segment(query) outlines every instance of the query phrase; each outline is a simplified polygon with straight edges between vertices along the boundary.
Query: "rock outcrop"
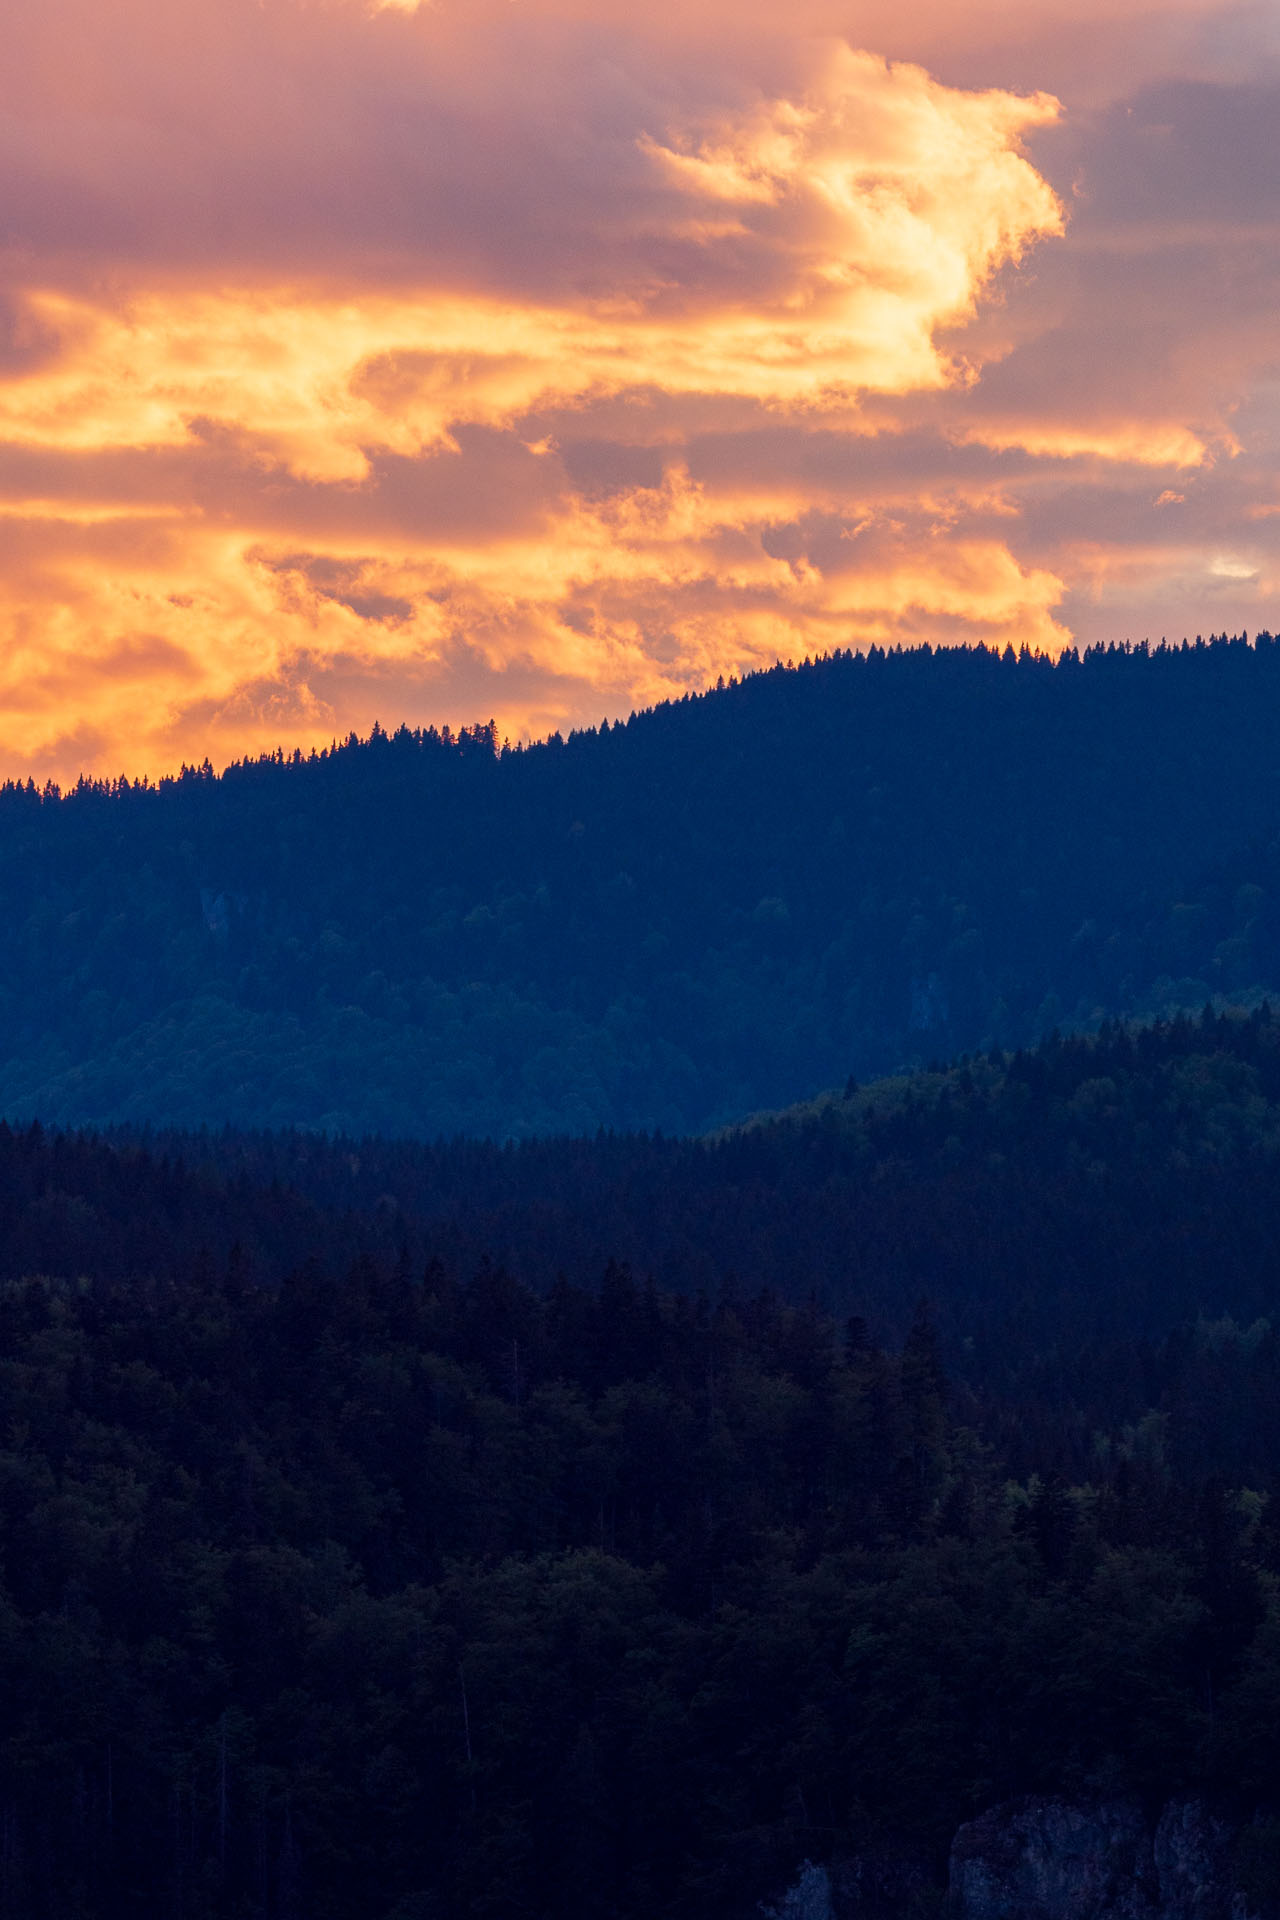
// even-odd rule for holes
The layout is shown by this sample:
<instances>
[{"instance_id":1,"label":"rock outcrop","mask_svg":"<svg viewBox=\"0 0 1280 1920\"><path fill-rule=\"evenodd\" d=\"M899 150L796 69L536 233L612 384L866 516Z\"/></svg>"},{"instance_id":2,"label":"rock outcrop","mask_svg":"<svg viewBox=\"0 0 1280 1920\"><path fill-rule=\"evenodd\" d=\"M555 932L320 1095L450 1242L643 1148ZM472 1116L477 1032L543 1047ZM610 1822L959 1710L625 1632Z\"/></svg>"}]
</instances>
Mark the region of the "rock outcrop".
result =
<instances>
[{"instance_id":1,"label":"rock outcrop","mask_svg":"<svg viewBox=\"0 0 1280 1920\"><path fill-rule=\"evenodd\" d=\"M1172 1800L1153 1823L1135 1801L1103 1800L1088 1804L1036 1797L996 1807L959 1830L951 1849L947 1920L1254 1920L1235 1885L1233 1871L1235 1828L1196 1799Z\"/></svg>"},{"instance_id":2,"label":"rock outcrop","mask_svg":"<svg viewBox=\"0 0 1280 1920\"><path fill-rule=\"evenodd\" d=\"M762 1920L835 1920L830 1873L827 1868L805 1860L795 1881L785 1894L779 1905L759 1907Z\"/></svg>"},{"instance_id":3,"label":"rock outcrop","mask_svg":"<svg viewBox=\"0 0 1280 1920\"><path fill-rule=\"evenodd\" d=\"M837 1859L827 1866L806 1861L779 1900L756 1910L763 1920L984 1920L1280 1920L1280 1902L1260 1891L1252 1902L1241 1890L1238 1876L1260 1888L1280 1885L1280 1823L1272 1817L1242 1825L1193 1796L1171 1800L1157 1813L1128 1798L1069 1801L1057 1797L1029 1797L997 1805L959 1829L951 1848L946 1889L924 1854L888 1851Z\"/></svg>"}]
</instances>

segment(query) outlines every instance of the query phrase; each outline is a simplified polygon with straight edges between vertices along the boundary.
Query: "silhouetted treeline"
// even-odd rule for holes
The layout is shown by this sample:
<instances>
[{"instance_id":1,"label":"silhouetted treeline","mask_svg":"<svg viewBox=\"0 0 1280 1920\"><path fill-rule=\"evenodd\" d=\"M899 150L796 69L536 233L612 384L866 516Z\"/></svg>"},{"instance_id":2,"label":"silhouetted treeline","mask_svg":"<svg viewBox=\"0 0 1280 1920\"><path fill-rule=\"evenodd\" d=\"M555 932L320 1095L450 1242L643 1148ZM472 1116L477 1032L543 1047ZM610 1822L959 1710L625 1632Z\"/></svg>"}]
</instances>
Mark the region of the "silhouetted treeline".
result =
<instances>
[{"instance_id":1,"label":"silhouetted treeline","mask_svg":"<svg viewBox=\"0 0 1280 1920\"><path fill-rule=\"evenodd\" d=\"M1063 1471L1083 1470L1095 1428L1135 1417L1161 1397L1157 1347L1173 1325L1230 1317L1245 1326L1273 1311L1280 1258L1280 1024L1266 1004L1249 1014L1209 1012L1137 1029L1108 1024L1096 1037L1054 1037L1029 1052L985 1055L857 1089L701 1141L622 1135L515 1143L346 1141L302 1134L146 1134L120 1142L0 1125L0 1278L43 1272L118 1282L144 1275L166 1284L186 1274L194 1253L221 1270L233 1257L249 1284L270 1288L311 1257L342 1268L361 1255L421 1268L434 1259L464 1279L488 1259L537 1294L558 1278L591 1289L612 1259L670 1292L733 1300L767 1286L794 1303L811 1299L838 1319L860 1315L877 1341L898 1342L919 1299L931 1301L948 1364L971 1392L1025 1408L1072 1406L1076 1439ZM1253 1456L1218 1460L1221 1471L1257 1473Z\"/></svg>"},{"instance_id":2,"label":"silhouetted treeline","mask_svg":"<svg viewBox=\"0 0 1280 1920\"><path fill-rule=\"evenodd\" d=\"M709 1143L611 1139L496 1149L217 1136L135 1145L0 1128L0 1914L34 1920L413 1919L457 1914L738 1920L785 1885L801 1858L902 1857L937 1878L954 1825L984 1805L1027 1790L1164 1796L1195 1788L1273 1822L1280 1762L1280 1027L1267 1009L1067 1040L857 1089ZM1263 1861L1251 1860L1254 1897L1278 1897ZM617 1257L601 1254L616 1209Z\"/></svg>"},{"instance_id":3,"label":"silhouetted treeline","mask_svg":"<svg viewBox=\"0 0 1280 1920\"><path fill-rule=\"evenodd\" d=\"M207 765L155 786L85 782L66 795L11 784L0 794L0 1112L60 1121L305 1125L351 1134L522 1136L610 1127L693 1131L803 1096L850 1070L865 1076L969 1048L1029 1044L1053 1028L1280 989L1280 649L1267 635L1180 647L1096 649L1058 662L970 649L844 655L764 674L600 728L524 749L501 749L493 729L381 732L313 757L275 755L215 774Z\"/></svg>"},{"instance_id":4,"label":"silhouetted treeline","mask_svg":"<svg viewBox=\"0 0 1280 1920\"><path fill-rule=\"evenodd\" d=\"M420 1265L436 1257L464 1276L488 1257L537 1293L559 1276L592 1287L612 1258L670 1291L733 1299L767 1285L795 1303L811 1299L838 1318L861 1315L875 1339L897 1343L919 1299L931 1300L948 1364L973 1393L1016 1404L1065 1473L1086 1470L1096 1429L1137 1417L1163 1393L1159 1344L1174 1324L1231 1317L1246 1326L1275 1309L1280 1256L1280 1022L1265 1004L1251 1015L1206 1013L1132 1030L1109 1023L1096 1037L1055 1037L1024 1053L986 1056L845 1092L704 1141L620 1135L507 1144L344 1141L297 1134L146 1135L151 1152L185 1164L208 1244L224 1259L235 1239L268 1283L279 1278L291 1244L307 1253L331 1232L344 1258L363 1250ZM1221 1471L1256 1475L1273 1438L1266 1427L1240 1452L1215 1458ZM165 1201L156 1198L145 1233L158 1236ZM8 1245L31 1248L30 1228L10 1228ZM129 1261L127 1231L116 1264Z\"/></svg>"}]
</instances>

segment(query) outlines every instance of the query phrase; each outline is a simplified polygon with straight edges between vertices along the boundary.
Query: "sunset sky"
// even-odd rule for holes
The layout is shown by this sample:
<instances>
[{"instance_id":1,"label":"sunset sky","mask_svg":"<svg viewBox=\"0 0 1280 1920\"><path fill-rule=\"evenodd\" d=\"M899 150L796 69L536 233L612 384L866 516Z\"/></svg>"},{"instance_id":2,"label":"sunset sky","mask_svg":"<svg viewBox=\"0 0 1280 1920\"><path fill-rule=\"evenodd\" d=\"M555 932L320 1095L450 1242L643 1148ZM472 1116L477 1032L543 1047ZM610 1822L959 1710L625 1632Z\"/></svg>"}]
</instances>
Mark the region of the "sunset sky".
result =
<instances>
[{"instance_id":1,"label":"sunset sky","mask_svg":"<svg viewBox=\"0 0 1280 1920\"><path fill-rule=\"evenodd\" d=\"M1195 0L847 0L438 0L427 6L324 0L7 0L0 101L0 776L142 773L385 725L489 719L514 737L594 721L751 667L870 641L1063 643L1280 626L1280 7Z\"/></svg>"}]
</instances>

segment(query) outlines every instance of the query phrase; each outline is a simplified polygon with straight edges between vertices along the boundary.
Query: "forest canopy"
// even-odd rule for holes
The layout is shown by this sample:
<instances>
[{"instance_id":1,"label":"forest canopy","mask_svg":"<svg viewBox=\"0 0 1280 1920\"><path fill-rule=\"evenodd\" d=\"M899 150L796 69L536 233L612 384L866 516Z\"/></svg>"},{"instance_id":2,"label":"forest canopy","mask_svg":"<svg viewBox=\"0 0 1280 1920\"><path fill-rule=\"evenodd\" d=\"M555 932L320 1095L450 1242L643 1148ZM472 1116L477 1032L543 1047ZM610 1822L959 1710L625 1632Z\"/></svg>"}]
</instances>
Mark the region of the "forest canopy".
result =
<instances>
[{"instance_id":1,"label":"forest canopy","mask_svg":"<svg viewBox=\"0 0 1280 1920\"><path fill-rule=\"evenodd\" d=\"M1251 1899L1275 1902L1280 1709L1280 1302L1280 1027L1266 1007L979 1057L823 1100L707 1142L614 1138L494 1147L215 1134L130 1142L0 1127L0 1911L92 1920L137 1914L392 1920L470 1914L735 1920L784 1887L804 1858L905 1859L928 1912L956 1823L1015 1792L1208 1793L1249 1819Z\"/></svg>"},{"instance_id":2,"label":"forest canopy","mask_svg":"<svg viewBox=\"0 0 1280 1920\"><path fill-rule=\"evenodd\" d=\"M862 1079L965 1050L1032 1044L1050 1031L1280 991L1280 649L1267 636L1105 649L1050 659L966 648L845 654L771 671L564 739L507 748L492 729L376 731L310 757L282 754L160 781L0 788L0 1113L62 1123L293 1126L351 1134L518 1137L609 1128L693 1132L801 1098L854 1072Z\"/></svg>"}]
</instances>

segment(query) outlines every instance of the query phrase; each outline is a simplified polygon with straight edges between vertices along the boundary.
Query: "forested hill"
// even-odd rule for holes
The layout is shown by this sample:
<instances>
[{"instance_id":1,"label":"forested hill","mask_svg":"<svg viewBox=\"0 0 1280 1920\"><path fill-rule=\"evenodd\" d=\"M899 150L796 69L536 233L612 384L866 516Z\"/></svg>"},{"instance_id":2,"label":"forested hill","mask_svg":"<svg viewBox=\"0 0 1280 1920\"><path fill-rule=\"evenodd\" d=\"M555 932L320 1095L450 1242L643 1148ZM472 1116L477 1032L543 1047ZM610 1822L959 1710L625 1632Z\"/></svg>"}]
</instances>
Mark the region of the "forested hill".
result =
<instances>
[{"instance_id":1,"label":"forested hill","mask_svg":"<svg viewBox=\"0 0 1280 1920\"><path fill-rule=\"evenodd\" d=\"M1009 1414L1040 1436L1035 1464L1084 1473L1097 1431L1122 1428L1182 1391L1190 1357L1175 1329L1263 1323L1280 1308L1280 1026L1266 1004L1251 1014L1210 1014L1131 1031L1118 1027L824 1096L818 1102L703 1141L620 1135L511 1144L338 1141L298 1134L152 1136L144 1146L0 1128L0 1280L33 1273L171 1288L197 1260L211 1273L235 1272L239 1288L275 1290L310 1260L336 1285L356 1260L416 1275L435 1265L458 1285L487 1272L500 1298L551 1295L560 1284L592 1292L611 1271L621 1289L651 1284L696 1301L742 1304L764 1292L866 1324L870 1338L896 1346L925 1300L951 1374L1000 1433ZM1172 1443L1226 1474L1266 1479L1280 1443L1270 1394L1174 1428ZM1236 1346L1230 1366L1271 1366L1280 1346L1270 1335L1261 1354ZM525 1369L541 1364L508 1303L502 1339L526 1341Z\"/></svg>"},{"instance_id":2,"label":"forested hill","mask_svg":"<svg viewBox=\"0 0 1280 1920\"><path fill-rule=\"evenodd\" d=\"M1280 1026L1262 1009L1072 1040L837 1095L715 1141L601 1140L442 1148L222 1136L135 1146L0 1127L0 1914L32 1920L446 1920L446 1916L732 1920L773 1909L803 1860L861 1860L894 1920L940 1914L946 1848L959 1821L1017 1794L1210 1799L1235 1820L1240 1911L1275 1920L1280 1883ZM621 1251L661 1250L661 1270L601 1259L611 1218Z\"/></svg>"},{"instance_id":3,"label":"forested hill","mask_svg":"<svg viewBox=\"0 0 1280 1920\"><path fill-rule=\"evenodd\" d=\"M0 1112L59 1121L268 1124L415 1136L589 1132L600 1126L695 1131L843 1080L978 1046L1023 1044L1054 1027L1280 987L1280 646L1265 637L1171 648L1099 649L1058 662L969 649L844 655L770 672L564 740L504 751L491 730L378 733L322 755L191 770L158 786L83 784L67 795L12 785L0 791Z\"/></svg>"}]
</instances>

